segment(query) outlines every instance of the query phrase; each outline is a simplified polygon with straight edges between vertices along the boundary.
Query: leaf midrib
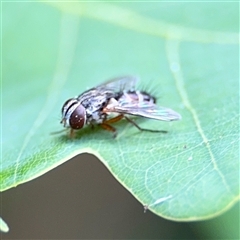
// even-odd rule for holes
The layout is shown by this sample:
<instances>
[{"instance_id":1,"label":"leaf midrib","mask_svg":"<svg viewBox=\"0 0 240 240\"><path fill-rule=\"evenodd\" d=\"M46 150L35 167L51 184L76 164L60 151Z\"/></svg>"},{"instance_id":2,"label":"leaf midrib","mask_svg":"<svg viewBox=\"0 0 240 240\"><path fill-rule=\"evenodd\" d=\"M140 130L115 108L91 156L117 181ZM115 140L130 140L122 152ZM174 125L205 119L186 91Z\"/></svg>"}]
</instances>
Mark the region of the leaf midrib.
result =
<instances>
[{"instance_id":1,"label":"leaf midrib","mask_svg":"<svg viewBox=\"0 0 240 240\"><path fill-rule=\"evenodd\" d=\"M166 46L166 52L169 63L170 69L175 80L176 88L186 109L188 109L188 110L192 116L194 122L196 126L197 131L201 137L208 152L214 169L218 174L222 180L223 184L228 192L233 196L234 196L229 187L223 174L220 170L217 165L217 162L210 145L209 141L204 132L199 119L196 111L192 105L189 99L185 86L181 69L181 65L179 55L179 44L181 44L177 41L167 41ZM177 69L170 67L174 64L176 66L178 66Z\"/></svg>"}]
</instances>

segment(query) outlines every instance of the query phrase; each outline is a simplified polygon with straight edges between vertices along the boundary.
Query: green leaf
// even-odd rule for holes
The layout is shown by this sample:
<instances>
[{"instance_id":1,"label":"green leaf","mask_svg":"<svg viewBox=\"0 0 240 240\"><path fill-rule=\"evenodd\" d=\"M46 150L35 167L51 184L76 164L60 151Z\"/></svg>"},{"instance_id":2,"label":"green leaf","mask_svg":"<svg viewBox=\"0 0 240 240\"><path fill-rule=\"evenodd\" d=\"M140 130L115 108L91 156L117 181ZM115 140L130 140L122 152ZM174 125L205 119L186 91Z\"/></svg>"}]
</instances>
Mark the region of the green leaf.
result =
<instances>
[{"instance_id":1,"label":"green leaf","mask_svg":"<svg viewBox=\"0 0 240 240\"><path fill-rule=\"evenodd\" d=\"M239 102L238 89L239 69L238 3L149 3L72 3L56 2L42 3L18 2L13 3L3 2L2 7L2 80L2 138L1 191L6 190L40 176L70 159L75 155L86 152L96 155L122 185L148 209L163 217L179 221L206 219L217 215L230 208L239 198L239 162ZM152 89L158 98L158 104L173 109L182 115L182 121L168 123L145 119L136 119L137 123L143 128L167 130L167 134L141 132L124 120L114 125L118 130L117 138L113 139L112 134L98 127L93 129L89 127L79 131L74 139L70 139L67 132L52 135L51 133L61 130L61 107L66 100L110 78L126 74L139 75L142 80L138 87L148 90Z\"/></svg>"}]
</instances>

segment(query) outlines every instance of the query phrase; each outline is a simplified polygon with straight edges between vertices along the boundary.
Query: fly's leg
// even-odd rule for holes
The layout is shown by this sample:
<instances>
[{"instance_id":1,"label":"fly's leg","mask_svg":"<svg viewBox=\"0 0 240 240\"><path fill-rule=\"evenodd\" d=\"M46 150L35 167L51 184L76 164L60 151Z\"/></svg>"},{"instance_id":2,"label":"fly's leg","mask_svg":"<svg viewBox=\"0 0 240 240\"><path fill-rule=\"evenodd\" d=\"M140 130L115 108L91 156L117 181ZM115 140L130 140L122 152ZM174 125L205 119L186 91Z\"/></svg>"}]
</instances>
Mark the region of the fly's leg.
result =
<instances>
[{"instance_id":1,"label":"fly's leg","mask_svg":"<svg viewBox=\"0 0 240 240\"><path fill-rule=\"evenodd\" d=\"M71 127L69 135L72 140L75 136L74 128L73 130Z\"/></svg>"},{"instance_id":2,"label":"fly's leg","mask_svg":"<svg viewBox=\"0 0 240 240\"><path fill-rule=\"evenodd\" d=\"M155 130L142 128L135 123L134 121L129 118L125 116L124 116L127 121L128 121L141 131L155 132L166 133L167 133L167 131L161 130Z\"/></svg>"},{"instance_id":3,"label":"fly's leg","mask_svg":"<svg viewBox=\"0 0 240 240\"><path fill-rule=\"evenodd\" d=\"M123 115L119 115L115 117L104 121L102 124L100 124L102 128L104 128L106 130L113 132L113 137L116 138L117 134L117 130L113 127L110 125L108 124L114 123L121 120L124 116Z\"/></svg>"},{"instance_id":4,"label":"fly's leg","mask_svg":"<svg viewBox=\"0 0 240 240\"><path fill-rule=\"evenodd\" d=\"M115 128L108 124L104 123L103 123L100 125L103 129L113 132L113 137L116 138L117 134L117 132Z\"/></svg>"}]
</instances>

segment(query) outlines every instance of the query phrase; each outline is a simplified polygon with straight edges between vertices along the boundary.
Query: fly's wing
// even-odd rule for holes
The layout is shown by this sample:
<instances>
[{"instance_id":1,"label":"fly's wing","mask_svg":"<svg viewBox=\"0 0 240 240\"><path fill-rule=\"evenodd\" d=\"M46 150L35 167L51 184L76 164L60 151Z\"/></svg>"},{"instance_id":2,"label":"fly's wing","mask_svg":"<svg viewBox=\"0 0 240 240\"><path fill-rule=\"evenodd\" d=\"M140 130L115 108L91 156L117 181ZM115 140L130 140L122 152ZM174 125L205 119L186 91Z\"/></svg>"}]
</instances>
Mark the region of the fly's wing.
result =
<instances>
[{"instance_id":1,"label":"fly's wing","mask_svg":"<svg viewBox=\"0 0 240 240\"><path fill-rule=\"evenodd\" d=\"M124 77L120 77L112 79L101 84L96 87L96 89L100 90L102 89L111 91L116 92L120 92L124 90L134 90L136 83L138 79L137 77L131 76L122 76Z\"/></svg>"},{"instance_id":2,"label":"fly's wing","mask_svg":"<svg viewBox=\"0 0 240 240\"><path fill-rule=\"evenodd\" d=\"M132 76L123 76L125 77L120 77L112 79L101 84L96 87L95 87L84 92L77 97L80 102L88 100L89 101L91 100L92 102L96 100L98 102L103 102L110 98L115 97L117 93L118 94L126 90L126 91L134 89L136 83L138 79L136 77ZM101 96L102 100L98 100Z\"/></svg>"},{"instance_id":3,"label":"fly's wing","mask_svg":"<svg viewBox=\"0 0 240 240\"><path fill-rule=\"evenodd\" d=\"M115 104L111 103L104 108L104 111L107 112L111 113L111 112L130 115L143 117L153 119L165 121L170 121L179 120L181 119L181 115L171 109L163 107L158 106L153 103L149 102L133 103L127 103L117 104L117 102L113 103Z\"/></svg>"}]
</instances>

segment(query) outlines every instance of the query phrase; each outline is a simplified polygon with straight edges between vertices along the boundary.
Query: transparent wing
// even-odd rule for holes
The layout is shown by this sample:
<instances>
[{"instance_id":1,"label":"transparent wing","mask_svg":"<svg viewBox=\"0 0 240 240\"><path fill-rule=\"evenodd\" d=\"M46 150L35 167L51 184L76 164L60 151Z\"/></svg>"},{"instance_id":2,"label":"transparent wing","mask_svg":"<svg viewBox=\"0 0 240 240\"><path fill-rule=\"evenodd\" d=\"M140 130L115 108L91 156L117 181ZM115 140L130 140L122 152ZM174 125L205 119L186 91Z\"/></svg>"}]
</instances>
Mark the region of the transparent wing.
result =
<instances>
[{"instance_id":1,"label":"transparent wing","mask_svg":"<svg viewBox=\"0 0 240 240\"><path fill-rule=\"evenodd\" d=\"M117 92L125 90L131 90L135 89L136 82L138 81L138 78L133 76L122 76L124 77L120 77L112 79L101 84L96 87L96 88L100 90L103 89L107 89L111 91Z\"/></svg>"},{"instance_id":2,"label":"transparent wing","mask_svg":"<svg viewBox=\"0 0 240 240\"><path fill-rule=\"evenodd\" d=\"M106 107L104 110L105 112L109 112L132 115L137 116L149 118L158 120L167 121L172 121L181 119L181 115L169 108L162 107L158 106L153 103L149 102L133 103L123 103L117 104L117 102L113 103L110 102Z\"/></svg>"},{"instance_id":3,"label":"transparent wing","mask_svg":"<svg viewBox=\"0 0 240 240\"><path fill-rule=\"evenodd\" d=\"M80 102L88 100L88 101L93 103L95 100L96 104L102 102L100 103L106 102L106 100L112 97L114 97L123 91L134 90L135 86L136 83L138 79L136 77L130 76L123 76L125 77L120 77L112 79L101 84L84 92L77 97Z\"/></svg>"}]
</instances>

